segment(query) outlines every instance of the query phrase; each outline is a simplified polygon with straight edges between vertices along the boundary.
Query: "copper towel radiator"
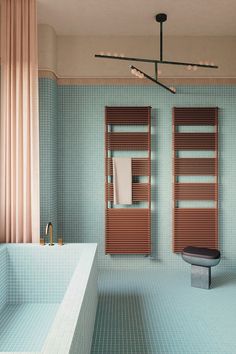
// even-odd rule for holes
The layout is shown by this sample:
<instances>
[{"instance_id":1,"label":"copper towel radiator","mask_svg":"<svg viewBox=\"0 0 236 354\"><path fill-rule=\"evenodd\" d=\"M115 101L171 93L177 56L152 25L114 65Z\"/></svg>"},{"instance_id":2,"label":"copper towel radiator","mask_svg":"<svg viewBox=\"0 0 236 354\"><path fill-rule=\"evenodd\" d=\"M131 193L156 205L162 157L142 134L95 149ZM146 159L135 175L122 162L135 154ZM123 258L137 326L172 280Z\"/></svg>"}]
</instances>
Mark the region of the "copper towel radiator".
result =
<instances>
[{"instance_id":1,"label":"copper towel radiator","mask_svg":"<svg viewBox=\"0 0 236 354\"><path fill-rule=\"evenodd\" d=\"M151 215L151 107L106 107L105 110L105 254L143 254L148 255L151 251L151 225L150 221ZM116 155L120 151L127 151L131 157L132 157L132 151L138 152L147 151L147 157L136 157L132 158L132 178L133 176L132 189L132 203L147 202L147 208L135 207L129 207L115 208L113 204L113 189L112 176L113 172L112 163L112 156L116 150ZM134 132L130 131L124 132L120 132L114 131L115 126L135 126L140 125L148 127L146 132ZM140 176L147 176L146 184L135 181Z\"/></svg>"},{"instance_id":2,"label":"copper towel radiator","mask_svg":"<svg viewBox=\"0 0 236 354\"><path fill-rule=\"evenodd\" d=\"M174 108L173 111L173 252L181 252L187 245L212 248L218 248L218 108ZM208 201L214 201L214 208L182 208L178 206L179 201L187 201ZM214 176L214 183L179 183L179 176ZM180 157L178 152L182 150L191 150L189 151L205 150L214 152L214 157L209 158L203 157L194 158ZM179 126L214 126L214 132L178 132Z\"/></svg>"}]
</instances>

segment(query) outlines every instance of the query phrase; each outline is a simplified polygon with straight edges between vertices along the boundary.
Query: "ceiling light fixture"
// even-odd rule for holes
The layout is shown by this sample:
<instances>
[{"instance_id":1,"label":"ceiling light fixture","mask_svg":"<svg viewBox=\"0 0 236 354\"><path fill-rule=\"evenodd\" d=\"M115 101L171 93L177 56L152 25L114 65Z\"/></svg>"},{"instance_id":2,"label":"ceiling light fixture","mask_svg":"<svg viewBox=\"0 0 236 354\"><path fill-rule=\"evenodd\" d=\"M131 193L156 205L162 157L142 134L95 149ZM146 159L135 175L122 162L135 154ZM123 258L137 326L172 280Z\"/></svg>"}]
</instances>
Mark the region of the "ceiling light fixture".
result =
<instances>
[{"instance_id":1,"label":"ceiling light fixture","mask_svg":"<svg viewBox=\"0 0 236 354\"><path fill-rule=\"evenodd\" d=\"M158 65L162 64L171 65L176 65L185 66L188 71L197 71L198 67L215 69L219 67L214 64L207 61L205 63L201 61L198 63L181 62L173 61L169 61L163 60L163 24L167 19L167 15L164 13L160 13L155 16L156 20L160 25L160 59L149 59L143 58L127 57L123 54L119 55L116 52L113 56L111 53L106 53L102 52L99 54L95 54L95 58L101 58L119 60L134 61L139 62L150 63L154 64L154 68L155 76L153 77L147 74L133 65L130 66L131 70L131 73L141 79L146 78L169 91L174 94L176 93L176 89L173 87L169 87L165 85L159 81L159 77L161 72L158 68Z\"/></svg>"}]
</instances>

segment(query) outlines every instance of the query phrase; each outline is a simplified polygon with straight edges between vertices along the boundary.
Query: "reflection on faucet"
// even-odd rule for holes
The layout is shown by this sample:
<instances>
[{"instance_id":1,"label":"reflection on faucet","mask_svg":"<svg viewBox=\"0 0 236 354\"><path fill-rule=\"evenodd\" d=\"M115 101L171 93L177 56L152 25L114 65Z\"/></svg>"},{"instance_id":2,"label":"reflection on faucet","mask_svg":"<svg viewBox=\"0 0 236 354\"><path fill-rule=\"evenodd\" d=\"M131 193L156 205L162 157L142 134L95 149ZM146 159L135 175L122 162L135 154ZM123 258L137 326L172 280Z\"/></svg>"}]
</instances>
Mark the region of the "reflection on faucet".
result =
<instances>
[{"instance_id":1,"label":"reflection on faucet","mask_svg":"<svg viewBox=\"0 0 236 354\"><path fill-rule=\"evenodd\" d=\"M49 233L50 241L49 246L53 246L54 245L53 240L53 226L51 222L48 222L46 226L45 233L47 236L49 231Z\"/></svg>"}]
</instances>

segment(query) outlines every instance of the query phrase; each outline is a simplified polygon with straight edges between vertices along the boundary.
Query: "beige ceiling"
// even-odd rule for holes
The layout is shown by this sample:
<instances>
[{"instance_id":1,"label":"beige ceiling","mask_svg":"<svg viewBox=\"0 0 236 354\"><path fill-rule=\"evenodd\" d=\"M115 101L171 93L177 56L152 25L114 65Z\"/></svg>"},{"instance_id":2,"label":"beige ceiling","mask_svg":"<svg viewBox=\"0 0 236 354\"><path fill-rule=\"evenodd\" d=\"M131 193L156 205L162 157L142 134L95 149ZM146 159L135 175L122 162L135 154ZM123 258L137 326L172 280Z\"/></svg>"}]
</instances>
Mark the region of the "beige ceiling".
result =
<instances>
[{"instance_id":1,"label":"beige ceiling","mask_svg":"<svg viewBox=\"0 0 236 354\"><path fill-rule=\"evenodd\" d=\"M155 35L159 33L159 28L154 18L157 13L162 12L166 12L168 16L168 21L165 25L165 34L174 35L191 35L195 36L202 35L236 35L236 0L128 0L38 0L38 22L42 24L48 24L54 27L57 33L61 35L126 35Z\"/></svg>"}]
</instances>

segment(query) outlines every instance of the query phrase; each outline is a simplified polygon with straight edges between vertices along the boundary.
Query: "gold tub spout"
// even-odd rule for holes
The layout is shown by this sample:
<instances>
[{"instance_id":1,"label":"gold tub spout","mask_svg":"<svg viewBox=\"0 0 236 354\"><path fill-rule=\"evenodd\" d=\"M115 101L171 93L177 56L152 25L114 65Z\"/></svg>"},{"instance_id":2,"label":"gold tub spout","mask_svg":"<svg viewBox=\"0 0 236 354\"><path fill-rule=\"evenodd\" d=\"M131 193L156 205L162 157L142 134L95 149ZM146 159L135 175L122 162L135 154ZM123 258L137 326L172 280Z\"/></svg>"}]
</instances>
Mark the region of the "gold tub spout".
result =
<instances>
[{"instance_id":1,"label":"gold tub spout","mask_svg":"<svg viewBox=\"0 0 236 354\"><path fill-rule=\"evenodd\" d=\"M45 234L48 235L48 231L49 233L50 241L49 246L53 246L54 245L53 240L53 226L51 222L48 222L46 226Z\"/></svg>"}]
</instances>

